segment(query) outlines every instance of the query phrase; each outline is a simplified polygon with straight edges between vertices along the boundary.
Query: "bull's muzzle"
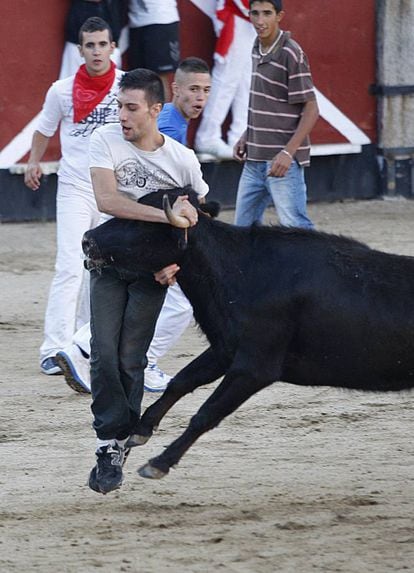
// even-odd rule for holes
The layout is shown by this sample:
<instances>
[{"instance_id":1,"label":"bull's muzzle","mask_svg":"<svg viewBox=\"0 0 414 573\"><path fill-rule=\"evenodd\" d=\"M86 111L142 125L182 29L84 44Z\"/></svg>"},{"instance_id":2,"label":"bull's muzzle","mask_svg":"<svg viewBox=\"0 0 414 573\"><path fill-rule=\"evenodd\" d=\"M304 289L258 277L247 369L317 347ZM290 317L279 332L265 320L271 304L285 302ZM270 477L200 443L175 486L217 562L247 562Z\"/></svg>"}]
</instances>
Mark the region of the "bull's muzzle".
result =
<instances>
[{"instance_id":1,"label":"bull's muzzle","mask_svg":"<svg viewBox=\"0 0 414 573\"><path fill-rule=\"evenodd\" d=\"M82 242L82 249L85 255L86 259L84 265L89 270L103 266L104 262L100 253L99 248L95 240L86 233L83 237Z\"/></svg>"},{"instance_id":2,"label":"bull's muzzle","mask_svg":"<svg viewBox=\"0 0 414 573\"><path fill-rule=\"evenodd\" d=\"M85 233L82 239L82 249L85 255L89 258L95 258L99 254L99 250L95 240L91 237L86 234Z\"/></svg>"}]
</instances>

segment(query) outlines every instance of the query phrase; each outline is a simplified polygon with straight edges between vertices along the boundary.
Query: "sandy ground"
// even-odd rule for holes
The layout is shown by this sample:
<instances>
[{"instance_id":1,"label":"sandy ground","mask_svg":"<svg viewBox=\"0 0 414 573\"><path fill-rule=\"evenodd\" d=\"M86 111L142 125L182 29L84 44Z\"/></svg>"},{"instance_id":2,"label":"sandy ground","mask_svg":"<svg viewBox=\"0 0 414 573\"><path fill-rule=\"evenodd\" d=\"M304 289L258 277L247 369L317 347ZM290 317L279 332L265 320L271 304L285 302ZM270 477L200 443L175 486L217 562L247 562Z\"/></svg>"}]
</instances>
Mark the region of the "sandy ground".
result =
<instances>
[{"instance_id":1,"label":"sandy ground","mask_svg":"<svg viewBox=\"0 0 414 573\"><path fill-rule=\"evenodd\" d=\"M121 490L103 497L85 487L87 475L94 462L94 436L91 429L90 398L73 393L60 376L46 377L38 371L37 358L48 286L52 275L55 224L0 224L0 340L1 386L0 441L2 466L0 474L0 572L38 571L44 573L68 572L205 573L216 571L244 573L308 572L383 573L414 570L414 394L378 395L318 388L300 388L278 383L258 394L216 429L203 437L184 457L178 468L161 481L144 480L136 474L136 468L180 434L194 411L212 391L207 386L181 401L166 417L158 433L144 448L135 448L126 466L126 482ZM399 200L310 205L310 213L319 229L350 235L385 250L414 256L414 201ZM192 327L161 365L173 374L206 346L203 337ZM232 212L224 212L222 218L231 221ZM145 404L151 403L155 396L145 395Z\"/></svg>"}]
</instances>

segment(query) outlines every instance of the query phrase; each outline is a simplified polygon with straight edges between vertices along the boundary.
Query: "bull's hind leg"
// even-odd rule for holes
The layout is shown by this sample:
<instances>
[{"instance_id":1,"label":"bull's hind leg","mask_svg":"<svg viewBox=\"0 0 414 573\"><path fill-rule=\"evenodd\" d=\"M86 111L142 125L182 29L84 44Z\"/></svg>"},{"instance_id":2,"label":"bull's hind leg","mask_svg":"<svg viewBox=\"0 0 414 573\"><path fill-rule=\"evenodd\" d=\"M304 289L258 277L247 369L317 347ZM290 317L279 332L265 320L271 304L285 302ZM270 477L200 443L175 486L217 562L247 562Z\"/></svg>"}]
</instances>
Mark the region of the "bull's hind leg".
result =
<instances>
[{"instance_id":1,"label":"bull's hind leg","mask_svg":"<svg viewBox=\"0 0 414 573\"><path fill-rule=\"evenodd\" d=\"M166 475L171 467L176 465L184 454L201 435L218 425L224 418L235 410L252 395L272 383L271 381L257 380L251 375L241 371L228 373L221 383L209 398L200 408L196 415L192 418L188 427L181 436L167 447L162 454L152 459L137 471L142 477L158 479Z\"/></svg>"},{"instance_id":2,"label":"bull's hind leg","mask_svg":"<svg viewBox=\"0 0 414 573\"><path fill-rule=\"evenodd\" d=\"M224 374L226 369L223 358L219 358L217 354L212 348L209 348L178 373L168 385L162 396L147 409L142 416L138 426L132 433L127 443L126 447L132 447L146 443L165 415L174 404L183 396L193 391L198 387L212 382L216 380Z\"/></svg>"}]
</instances>

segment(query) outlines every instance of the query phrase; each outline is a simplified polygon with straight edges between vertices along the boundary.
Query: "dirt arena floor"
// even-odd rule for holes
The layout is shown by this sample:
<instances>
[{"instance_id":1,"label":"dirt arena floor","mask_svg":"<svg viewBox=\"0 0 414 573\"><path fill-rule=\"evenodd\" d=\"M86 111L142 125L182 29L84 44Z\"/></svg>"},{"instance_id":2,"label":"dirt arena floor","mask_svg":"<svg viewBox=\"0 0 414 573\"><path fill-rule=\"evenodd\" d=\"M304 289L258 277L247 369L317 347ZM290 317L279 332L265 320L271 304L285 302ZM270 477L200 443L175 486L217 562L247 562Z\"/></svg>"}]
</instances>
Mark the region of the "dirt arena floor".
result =
<instances>
[{"instance_id":1,"label":"dirt arena floor","mask_svg":"<svg viewBox=\"0 0 414 573\"><path fill-rule=\"evenodd\" d=\"M2 467L0 473L0 572L83 573L97 572L172 573L208 573L218 571L244 573L291 573L330 572L354 573L414 571L414 393L378 395L321 388L301 388L278 383L255 396L217 428L198 441L173 472L161 481L144 480L135 470L182 432L191 415L212 391L206 386L181 401L165 418L159 431L146 446L134 450L126 466L126 480L122 489L104 497L89 490L85 484L94 459L95 440L91 427L90 398L72 392L61 376L47 377L39 372L37 362L47 292L53 269L55 224L0 224L0 340L1 386L0 437ZM310 213L319 230L347 234L383 250L414 256L414 200L378 201L310 205ZM161 365L173 374L206 347L204 338L192 327ZM231 222L233 213L226 211L220 217ZM144 403L151 404L155 396L146 394Z\"/></svg>"}]
</instances>

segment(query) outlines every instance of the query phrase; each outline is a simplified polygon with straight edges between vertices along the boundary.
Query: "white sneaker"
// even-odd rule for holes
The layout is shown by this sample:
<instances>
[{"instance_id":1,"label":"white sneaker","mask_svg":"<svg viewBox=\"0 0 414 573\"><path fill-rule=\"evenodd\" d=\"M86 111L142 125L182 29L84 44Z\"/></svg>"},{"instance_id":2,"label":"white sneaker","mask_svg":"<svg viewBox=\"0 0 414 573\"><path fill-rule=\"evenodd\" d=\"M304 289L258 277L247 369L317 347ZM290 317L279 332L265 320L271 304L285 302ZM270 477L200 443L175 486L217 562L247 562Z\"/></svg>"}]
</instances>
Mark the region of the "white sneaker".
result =
<instances>
[{"instance_id":1,"label":"white sneaker","mask_svg":"<svg viewBox=\"0 0 414 573\"><path fill-rule=\"evenodd\" d=\"M144 389L149 392L163 392L166 388L172 377L163 372L156 364L148 364L148 365L144 372Z\"/></svg>"},{"instance_id":2,"label":"white sneaker","mask_svg":"<svg viewBox=\"0 0 414 573\"><path fill-rule=\"evenodd\" d=\"M81 393L91 393L90 372L90 368L89 359L84 357L80 349L76 344L73 344L56 354L56 361L62 370L67 384L75 391Z\"/></svg>"},{"instance_id":3,"label":"white sneaker","mask_svg":"<svg viewBox=\"0 0 414 573\"><path fill-rule=\"evenodd\" d=\"M204 146L196 147L196 153L199 159L207 161L212 158L223 160L233 160L233 148L222 140L221 139Z\"/></svg>"}]
</instances>

